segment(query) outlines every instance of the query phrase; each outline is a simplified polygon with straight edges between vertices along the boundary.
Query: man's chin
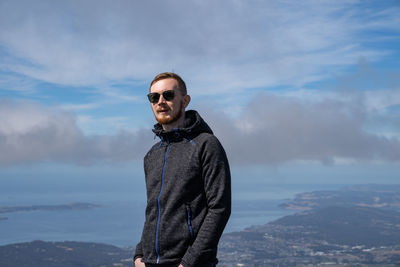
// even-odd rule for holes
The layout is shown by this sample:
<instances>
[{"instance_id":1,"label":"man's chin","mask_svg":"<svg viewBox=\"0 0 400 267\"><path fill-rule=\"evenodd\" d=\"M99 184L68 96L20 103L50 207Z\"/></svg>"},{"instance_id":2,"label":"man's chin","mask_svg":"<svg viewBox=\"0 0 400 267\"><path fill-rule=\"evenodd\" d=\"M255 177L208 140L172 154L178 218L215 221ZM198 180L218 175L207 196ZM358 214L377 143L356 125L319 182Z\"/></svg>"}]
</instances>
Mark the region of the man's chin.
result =
<instances>
[{"instance_id":1,"label":"man's chin","mask_svg":"<svg viewBox=\"0 0 400 267\"><path fill-rule=\"evenodd\" d=\"M157 116L156 119L159 124L164 125L169 124L175 121L175 118L170 116Z\"/></svg>"},{"instance_id":2,"label":"man's chin","mask_svg":"<svg viewBox=\"0 0 400 267\"><path fill-rule=\"evenodd\" d=\"M156 114L159 116L155 116L159 124L163 125L167 125L173 123L179 119L182 115L183 111L182 110L178 110L178 112L174 113L160 114Z\"/></svg>"}]
</instances>

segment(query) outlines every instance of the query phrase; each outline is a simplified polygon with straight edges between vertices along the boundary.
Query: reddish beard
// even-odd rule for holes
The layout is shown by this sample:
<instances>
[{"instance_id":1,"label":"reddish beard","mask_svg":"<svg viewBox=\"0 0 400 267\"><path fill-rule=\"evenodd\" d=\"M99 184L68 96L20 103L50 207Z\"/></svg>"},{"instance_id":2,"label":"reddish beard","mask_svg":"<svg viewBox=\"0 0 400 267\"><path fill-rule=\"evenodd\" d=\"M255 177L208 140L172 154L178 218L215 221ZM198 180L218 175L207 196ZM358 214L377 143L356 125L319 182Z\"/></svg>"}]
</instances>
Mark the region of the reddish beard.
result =
<instances>
[{"instance_id":1,"label":"reddish beard","mask_svg":"<svg viewBox=\"0 0 400 267\"><path fill-rule=\"evenodd\" d=\"M164 114L159 115L161 114L156 115L155 117L158 123L162 124L160 125L165 125L170 124L178 120L182 115L182 103L175 114L170 114L172 115L168 117L163 115Z\"/></svg>"}]
</instances>

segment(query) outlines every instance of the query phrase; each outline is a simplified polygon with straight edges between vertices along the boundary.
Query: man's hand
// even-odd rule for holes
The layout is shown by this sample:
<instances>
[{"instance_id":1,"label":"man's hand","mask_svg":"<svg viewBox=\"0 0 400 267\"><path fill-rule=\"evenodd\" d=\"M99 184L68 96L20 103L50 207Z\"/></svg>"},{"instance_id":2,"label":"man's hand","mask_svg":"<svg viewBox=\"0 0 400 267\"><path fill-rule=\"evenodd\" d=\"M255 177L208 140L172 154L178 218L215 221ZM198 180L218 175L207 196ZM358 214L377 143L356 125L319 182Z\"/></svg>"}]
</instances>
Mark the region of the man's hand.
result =
<instances>
[{"instance_id":1,"label":"man's hand","mask_svg":"<svg viewBox=\"0 0 400 267\"><path fill-rule=\"evenodd\" d=\"M140 260L142 260L142 258L138 258L134 261L135 267L145 267L145 263L144 263Z\"/></svg>"},{"instance_id":2,"label":"man's hand","mask_svg":"<svg viewBox=\"0 0 400 267\"><path fill-rule=\"evenodd\" d=\"M184 267L181 263L178 267Z\"/></svg>"}]
</instances>

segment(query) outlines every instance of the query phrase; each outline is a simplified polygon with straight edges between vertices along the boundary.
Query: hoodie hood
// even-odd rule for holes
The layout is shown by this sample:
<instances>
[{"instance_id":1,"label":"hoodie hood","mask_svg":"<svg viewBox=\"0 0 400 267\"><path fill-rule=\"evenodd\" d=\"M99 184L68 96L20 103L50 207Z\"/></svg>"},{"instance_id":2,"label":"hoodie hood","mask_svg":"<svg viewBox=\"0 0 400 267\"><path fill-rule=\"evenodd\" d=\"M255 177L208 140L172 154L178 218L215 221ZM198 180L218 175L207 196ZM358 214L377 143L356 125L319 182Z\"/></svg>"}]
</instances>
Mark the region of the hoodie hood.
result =
<instances>
[{"instance_id":1,"label":"hoodie hood","mask_svg":"<svg viewBox=\"0 0 400 267\"><path fill-rule=\"evenodd\" d=\"M154 125L153 132L161 138L166 137L170 139L169 137L173 137L177 132L186 135L193 137L201 133L208 133L213 134L212 130L208 125L202 118L197 111L193 110L189 110L185 112L185 117L184 124L180 127L176 129L165 131L162 127L162 125L158 123Z\"/></svg>"}]
</instances>

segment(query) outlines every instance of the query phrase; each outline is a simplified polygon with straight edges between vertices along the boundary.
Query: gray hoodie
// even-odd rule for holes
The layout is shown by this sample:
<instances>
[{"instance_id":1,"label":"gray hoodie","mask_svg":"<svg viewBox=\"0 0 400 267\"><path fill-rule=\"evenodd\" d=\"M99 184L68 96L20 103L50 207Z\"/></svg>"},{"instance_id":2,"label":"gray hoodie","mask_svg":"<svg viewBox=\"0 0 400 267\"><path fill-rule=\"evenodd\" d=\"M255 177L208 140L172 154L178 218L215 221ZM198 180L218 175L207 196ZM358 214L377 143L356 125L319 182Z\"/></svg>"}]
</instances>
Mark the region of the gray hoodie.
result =
<instances>
[{"instance_id":1,"label":"gray hoodie","mask_svg":"<svg viewBox=\"0 0 400 267\"><path fill-rule=\"evenodd\" d=\"M151 148L144 158L144 167L146 179L147 197L146 217L141 239L136 248L135 258L142 257L144 262L150 264L181 264L187 267L198 267L216 264L217 246L221 235L230 215L231 209L231 186L229 164L224 150L217 138L213 135L212 131L196 111L190 110L185 113L185 121L183 127L169 131L164 131L160 124L156 124L154 132L161 140Z\"/></svg>"}]
</instances>

